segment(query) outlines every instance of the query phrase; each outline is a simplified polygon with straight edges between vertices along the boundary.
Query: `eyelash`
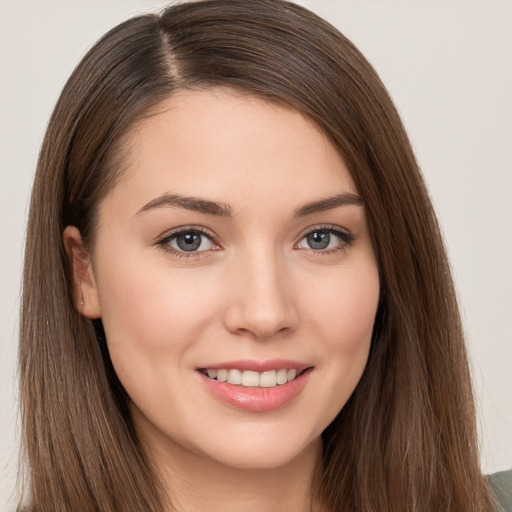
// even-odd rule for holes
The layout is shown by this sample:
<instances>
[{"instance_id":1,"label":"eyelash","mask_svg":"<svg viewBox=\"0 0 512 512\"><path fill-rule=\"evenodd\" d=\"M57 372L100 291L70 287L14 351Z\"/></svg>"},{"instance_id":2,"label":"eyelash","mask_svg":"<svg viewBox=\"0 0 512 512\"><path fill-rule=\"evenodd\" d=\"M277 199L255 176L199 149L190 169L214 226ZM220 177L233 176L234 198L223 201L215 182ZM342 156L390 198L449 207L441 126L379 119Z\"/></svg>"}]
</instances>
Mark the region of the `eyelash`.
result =
<instances>
[{"instance_id":1,"label":"eyelash","mask_svg":"<svg viewBox=\"0 0 512 512\"><path fill-rule=\"evenodd\" d=\"M340 241L339 246L329 249L314 250L310 248L309 251L313 256L318 257L336 253L347 249L354 244L355 238L352 234L347 231L343 230L336 226L330 225L319 225L308 228L301 236L298 243L293 247L297 247L297 245L309 235L316 232L325 232L331 235L335 235Z\"/></svg>"},{"instance_id":2,"label":"eyelash","mask_svg":"<svg viewBox=\"0 0 512 512\"><path fill-rule=\"evenodd\" d=\"M190 251L178 250L170 246L170 242L177 238L180 234L184 234L188 233L201 235L209 239L215 246L219 246L214 235L210 232L201 227L195 226L184 226L172 231L161 238L154 244L166 252L180 258L202 257L210 250L202 251ZM297 245L309 235L316 232L325 232L329 234L334 235L340 240L340 246L329 249L319 249L321 250L307 249L315 256L320 256L334 253L345 250L353 244L355 237L347 231L342 230L338 227L330 225L320 225L309 228L300 236L299 241L294 246L297 250L301 249Z\"/></svg>"},{"instance_id":3,"label":"eyelash","mask_svg":"<svg viewBox=\"0 0 512 512\"><path fill-rule=\"evenodd\" d=\"M166 252L170 253L179 258L187 258L204 256L208 251L188 251L178 250L170 246L170 242L177 238L181 234L188 234L186 233L197 234L203 236L210 240L214 245L218 246L215 236L210 232L201 227L195 226L185 226L176 229L167 234L154 244Z\"/></svg>"}]
</instances>

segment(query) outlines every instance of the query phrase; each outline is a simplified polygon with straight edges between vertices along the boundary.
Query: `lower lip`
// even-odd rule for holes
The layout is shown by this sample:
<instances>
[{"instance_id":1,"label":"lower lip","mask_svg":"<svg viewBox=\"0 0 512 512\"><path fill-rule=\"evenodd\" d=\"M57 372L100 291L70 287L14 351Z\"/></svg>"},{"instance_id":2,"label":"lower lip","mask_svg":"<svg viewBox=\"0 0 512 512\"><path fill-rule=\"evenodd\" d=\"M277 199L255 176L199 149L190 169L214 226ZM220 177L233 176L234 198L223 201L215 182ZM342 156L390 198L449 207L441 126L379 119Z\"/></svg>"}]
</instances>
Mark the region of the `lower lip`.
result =
<instances>
[{"instance_id":1,"label":"lower lip","mask_svg":"<svg viewBox=\"0 0 512 512\"><path fill-rule=\"evenodd\" d=\"M253 387L246 387L239 385L233 385L226 382L221 382L210 378L198 371L203 382L214 396L229 405L242 410L254 412L262 412L276 410L288 404L299 395L306 385L313 368L309 368L293 380L285 384L269 388Z\"/></svg>"}]
</instances>

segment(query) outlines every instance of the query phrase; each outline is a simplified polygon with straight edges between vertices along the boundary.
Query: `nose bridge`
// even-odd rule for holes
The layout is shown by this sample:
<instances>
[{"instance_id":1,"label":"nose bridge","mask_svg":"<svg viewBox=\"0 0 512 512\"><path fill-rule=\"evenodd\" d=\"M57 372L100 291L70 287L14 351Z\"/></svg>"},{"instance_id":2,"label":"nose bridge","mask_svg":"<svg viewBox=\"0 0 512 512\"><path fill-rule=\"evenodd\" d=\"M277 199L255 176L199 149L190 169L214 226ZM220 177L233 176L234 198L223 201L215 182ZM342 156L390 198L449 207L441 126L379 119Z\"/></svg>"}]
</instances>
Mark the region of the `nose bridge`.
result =
<instances>
[{"instance_id":1,"label":"nose bridge","mask_svg":"<svg viewBox=\"0 0 512 512\"><path fill-rule=\"evenodd\" d=\"M296 312L289 274L285 261L274 248L261 246L255 250L245 251L238 259L234 273L234 277L237 283L229 300L226 312L226 324L230 331L240 333L250 333L258 338L268 338L281 331L294 329L298 319Z\"/></svg>"}]
</instances>

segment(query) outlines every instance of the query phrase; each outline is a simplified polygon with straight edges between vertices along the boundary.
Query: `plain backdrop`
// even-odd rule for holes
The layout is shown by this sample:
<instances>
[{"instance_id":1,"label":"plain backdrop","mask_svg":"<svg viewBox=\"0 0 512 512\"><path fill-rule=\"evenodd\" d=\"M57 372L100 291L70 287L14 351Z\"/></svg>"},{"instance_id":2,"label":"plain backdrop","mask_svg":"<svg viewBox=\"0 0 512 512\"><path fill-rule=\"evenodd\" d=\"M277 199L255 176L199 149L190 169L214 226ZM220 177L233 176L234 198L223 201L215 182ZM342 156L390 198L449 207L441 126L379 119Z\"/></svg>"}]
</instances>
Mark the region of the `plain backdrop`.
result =
<instances>
[{"instance_id":1,"label":"plain backdrop","mask_svg":"<svg viewBox=\"0 0 512 512\"><path fill-rule=\"evenodd\" d=\"M512 467L512 71L512 0L312 0L299 2L331 21L358 46L378 71L396 103L408 131L435 204L446 239L464 317L478 403L483 471L489 472ZM24 232L30 192L38 152L47 122L64 82L87 49L108 29L134 14L161 9L167 3L160 0L91 0L76 3L64 0L0 0L0 443L0 511L12 510L12 496L16 479L18 426L16 392L16 355L19 298Z\"/></svg>"}]
</instances>

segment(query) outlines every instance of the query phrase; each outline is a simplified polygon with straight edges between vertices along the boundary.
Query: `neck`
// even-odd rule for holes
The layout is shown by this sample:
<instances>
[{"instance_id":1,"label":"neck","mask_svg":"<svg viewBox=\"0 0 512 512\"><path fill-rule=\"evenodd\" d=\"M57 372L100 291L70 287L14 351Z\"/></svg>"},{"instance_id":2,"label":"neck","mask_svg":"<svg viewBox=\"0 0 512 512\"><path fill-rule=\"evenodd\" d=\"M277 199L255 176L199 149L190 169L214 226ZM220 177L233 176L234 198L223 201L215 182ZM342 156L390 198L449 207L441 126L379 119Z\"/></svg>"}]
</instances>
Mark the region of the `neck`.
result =
<instances>
[{"instance_id":1,"label":"neck","mask_svg":"<svg viewBox=\"0 0 512 512\"><path fill-rule=\"evenodd\" d=\"M169 498L166 511L183 512L259 512L269 510L275 512L320 512L321 509L314 495L314 479L321 460L322 444L318 439L303 450L296 458L279 467L258 469L234 468L202 456L194 454L174 444L163 449L161 443L157 450L152 442L150 452L163 489Z\"/></svg>"}]
</instances>

